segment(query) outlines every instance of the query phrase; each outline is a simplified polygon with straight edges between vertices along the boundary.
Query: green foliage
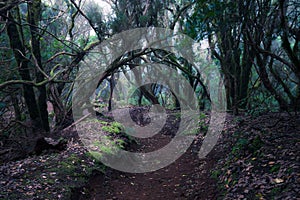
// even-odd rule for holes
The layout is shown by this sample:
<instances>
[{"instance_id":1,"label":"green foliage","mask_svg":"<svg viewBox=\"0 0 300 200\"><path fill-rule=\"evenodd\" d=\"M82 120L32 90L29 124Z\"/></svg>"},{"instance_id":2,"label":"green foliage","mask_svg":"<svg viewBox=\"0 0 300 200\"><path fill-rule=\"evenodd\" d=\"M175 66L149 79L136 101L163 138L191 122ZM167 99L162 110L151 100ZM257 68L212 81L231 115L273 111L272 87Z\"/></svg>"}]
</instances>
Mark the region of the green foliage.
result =
<instances>
[{"instance_id":1,"label":"green foliage","mask_svg":"<svg viewBox=\"0 0 300 200\"><path fill-rule=\"evenodd\" d=\"M206 113L200 113L199 118L199 120L202 120L207 118L208 117L204 114Z\"/></svg>"},{"instance_id":2,"label":"green foliage","mask_svg":"<svg viewBox=\"0 0 300 200\"><path fill-rule=\"evenodd\" d=\"M81 164L81 159L75 155L71 155L64 160L59 162L57 167L56 168L55 170L53 167L53 171L56 171L63 175L73 175L77 176L76 172L77 166Z\"/></svg>"},{"instance_id":3,"label":"green foliage","mask_svg":"<svg viewBox=\"0 0 300 200\"><path fill-rule=\"evenodd\" d=\"M113 122L112 121L111 126L119 129L120 130L122 130L124 128L122 124L118 122Z\"/></svg>"},{"instance_id":4,"label":"green foliage","mask_svg":"<svg viewBox=\"0 0 300 200\"><path fill-rule=\"evenodd\" d=\"M181 112L178 112L173 114L174 115L176 119L180 119L182 115Z\"/></svg>"},{"instance_id":5,"label":"green foliage","mask_svg":"<svg viewBox=\"0 0 300 200\"><path fill-rule=\"evenodd\" d=\"M256 79L258 78L258 76L257 72L253 71L252 84L255 84L251 93L251 94L247 100L249 102L247 108L247 114L254 116L258 116L264 113L269 111L273 112L278 111L279 107L279 105L274 96L271 95L270 92L266 91L266 90L262 84L260 79Z\"/></svg>"},{"instance_id":6,"label":"green foliage","mask_svg":"<svg viewBox=\"0 0 300 200\"><path fill-rule=\"evenodd\" d=\"M249 143L247 139L243 138L240 138L233 147L232 150L232 154L236 156L237 156L243 152L241 151L244 151L247 147Z\"/></svg>"},{"instance_id":7,"label":"green foliage","mask_svg":"<svg viewBox=\"0 0 300 200\"><path fill-rule=\"evenodd\" d=\"M60 167L60 172L63 174L74 174L76 169L76 166L75 166L73 161L67 160L69 161L62 161L58 163Z\"/></svg>"},{"instance_id":8,"label":"green foliage","mask_svg":"<svg viewBox=\"0 0 300 200\"><path fill-rule=\"evenodd\" d=\"M116 149L112 148L115 146L109 146L103 145L101 146L100 147L100 152L103 154L114 154L115 153L114 150Z\"/></svg>"},{"instance_id":9,"label":"green foliage","mask_svg":"<svg viewBox=\"0 0 300 200\"><path fill-rule=\"evenodd\" d=\"M211 177L214 179L218 180L218 177L222 174L221 170L212 170L211 173Z\"/></svg>"},{"instance_id":10,"label":"green foliage","mask_svg":"<svg viewBox=\"0 0 300 200\"><path fill-rule=\"evenodd\" d=\"M118 155L118 153L121 149L125 148L126 143L123 138L127 138L131 141L129 137L125 134L124 133L124 129L123 125L117 122L107 122L97 119L93 119L88 122L92 124L87 124L84 126L91 126L91 127L95 126L101 128L101 129L100 133L98 128L94 133L95 137L91 142L90 140L89 149L89 155L99 161L102 158L108 155ZM91 131L95 130L96 129L92 129Z\"/></svg>"},{"instance_id":11,"label":"green foliage","mask_svg":"<svg viewBox=\"0 0 300 200\"><path fill-rule=\"evenodd\" d=\"M108 122L99 120L99 123L103 125L108 125Z\"/></svg>"},{"instance_id":12,"label":"green foliage","mask_svg":"<svg viewBox=\"0 0 300 200\"><path fill-rule=\"evenodd\" d=\"M281 166L280 164L276 164L272 166L270 170L270 172L275 173L279 171Z\"/></svg>"},{"instance_id":13,"label":"green foliage","mask_svg":"<svg viewBox=\"0 0 300 200\"><path fill-rule=\"evenodd\" d=\"M207 117L204 113L200 113L199 118L199 124L200 130L204 132L205 134L208 130L208 124L206 124L205 119L206 121Z\"/></svg>"},{"instance_id":14,"label":"green foliage","mask_svg":"<svg viewBox=\"0 0 300 200\"><path fill-rule=\"evenodd\" d=\"M110 133L117 134L121 132L122 129L123 131L123 125L117 122L112 122L111 124L107 126L103 126L102 129L102 130Z\"/></svg>"},{"instance_id":15,"label":"green foliage","mask_svg":"<svg viewBox=\"0 0 300 200\"><path fill-rule=\"evenodd\" d=\"M94 158L99 161L102 157L102 154L100 152L96 151L89 151L87 155L88 155L94 159Z\"/></svg>"},{"instance_id":16,"label":"green foliage","mask_svg":"<svg viewBox=\"0 0 300 200\"><path fill-rule=\"evenodd\" d=\"M257 135L250 143L249 148L250 152L254 153L255 156L256 154L260 148L264 145L264 143L261 139L260 136Z\"/></svg>"},{"instance_id":17,"label":"green foliage","mask_svg":"<svg viewBox=\"0 0 300 200\"><path fill-rule=\"evenodd\" d=\"M124 141L120 139L116 139L108 136L103 136L100 141L94 141L92 145L92 150L89 151L90 155L96 159L97 160L102 160L100 159L108 155L117 155L120 149L124 148L125 141L124 143Z\"/></svg>"},{"instance_id":18,"label":"green foliage","mask_svg":"<svg viewBox=\"0 0 300 200\"><path fill-rule=\"evenodd\" d=\"M100 6L100 5L93 1L89 1L85 8L87 15L87 16L95 29L96 33L96 34L100 40L106 33L107 35L107 23L104 21L103 16L103 12L101 7Z\"/></svg>"},{"instance_id":19,"label":"green foliage","mask_svg":"<svg viewBox=\"0 0 300 200\"><path fill-rule=\"evenodd\" d=\"M249 134L248 136L246 135L250 133L241 133L237 132L232 136L238 138L236 142L232 148L231 154L235 157L244 156L245 153L250 153L254 155L252 156L259 156L260 151L259 150L263 147L264 143L261 139L259 135L257 135L254 137L249 139Z\"/></svg>"},{"instance_id":20,"label":"green foliage","mask_svg":"<svg viewBox=\"0 0 300 200\"><path fill-rule=\"evenodd\" d=\"M125 149L125 146L126 142L124 140L120 139L116 139L115 141L114 139L115 144L119 147L123 149L124 147Z\"/></svg>"},{"instance_id":21,"label":"green foliage","mask_svg":"<svg viewBox=\"0 0 300 200\"><path fill-rule=\"evenodd\" d=\"M184 135L196 135L200 132L198 128L194 128L196 129L186 130L180 134Z\"/></svg>"}]
</instances>

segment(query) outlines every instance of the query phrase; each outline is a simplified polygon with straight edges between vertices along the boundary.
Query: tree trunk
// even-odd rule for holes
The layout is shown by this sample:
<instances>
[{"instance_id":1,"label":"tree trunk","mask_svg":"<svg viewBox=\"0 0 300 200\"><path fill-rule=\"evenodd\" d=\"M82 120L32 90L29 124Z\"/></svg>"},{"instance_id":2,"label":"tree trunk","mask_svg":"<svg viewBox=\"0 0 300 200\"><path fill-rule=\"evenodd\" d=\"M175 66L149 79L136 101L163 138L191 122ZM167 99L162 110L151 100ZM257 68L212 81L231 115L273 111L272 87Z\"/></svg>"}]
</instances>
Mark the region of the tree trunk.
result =
<instances>
[{"instance_id":1,"label":"tree trunk","mask_svg":"<svg viewBox=\"0 0 300 200\"><path fill-rule=\"evenodd\" d=\"M256 58L258 65L259 69L258 73L265 87L275 98L279 104L280 108L280 110L285 111L288 109L288 104L285 100L274 88L271 83L266 70L266 65L260 55L258 54L256 57Z\"/></svg>"},{"instance_id":2,"label":"tree trunk","mask_svg":"<svg viewBox=\"0 0 300 200\"><path fill-rule=\"evenodd\" d=\"M25 56L25 48L23 43L21 39L21 36L18 29L16 25L13 21L8 21L7 26L7 32L9 39L10 43L10 47L13 49L14 55L15 58L18 66L20 77L21 75L22 80L30 81L32 80L30 74L29 66L28 65L29 61L28 60ZM29 85L25 84L22 85L23 89L23 93L25 101L26 104L28 109L29 115L33 123L33 129L38 129L43 127L39 126L41 125L41 121L39 115L37 102L35 98L35 93L33 87ZM9 12L9 18L13 20L13 15Z\"/></svg>"},{"instance_id":3,"label":"tree trunk","mask_svg":"<svg viewBox=\"0 0 300 200\"><path fill-rule=\"evenodd\" d=\"M109 81L110 85L110 95L108 105L108 111L111 111L112 110L113 92L115 85L114 75L113 72Z\"/></svg>"},{"instance_id":4,"label":"tree trunk","mask_svg":"<svg viewBox=\"0 0 300 200\"><path fill-rule=\"evenodd\" d=\"M40 44L40 40L38 27L41 15L41 0L36 0L31 3L28 3L28 22L30 25L31 38L32 46L32 56L35 61L36 68L36 78L37 82L40 82L44 80L44 76L42 72L39 70L43 70L41 59ZM47 96L46 87L47 86L44 85L37 87L38 91L37 95L38 103L38 108L41 121L43 129L48 132L50 130L48 118L47 103Z\"/></svg>"}]
</instances>

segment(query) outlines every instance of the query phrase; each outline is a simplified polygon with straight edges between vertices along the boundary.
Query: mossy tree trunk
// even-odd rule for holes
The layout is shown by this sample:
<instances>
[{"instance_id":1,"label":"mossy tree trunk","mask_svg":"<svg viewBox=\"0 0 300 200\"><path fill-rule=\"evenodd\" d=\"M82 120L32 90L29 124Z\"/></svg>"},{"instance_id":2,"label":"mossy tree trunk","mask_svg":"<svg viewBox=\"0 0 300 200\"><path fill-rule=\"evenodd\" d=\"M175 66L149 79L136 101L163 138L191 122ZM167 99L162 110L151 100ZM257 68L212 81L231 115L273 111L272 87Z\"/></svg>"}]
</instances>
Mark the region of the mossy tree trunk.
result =
<instances>
[{"instance_id":1,"label":"mossy tree trunk","mask_svg":"<svg viewBox=\"0 0 300 200\"><path fill-rule=\"evenodd\" d=\"M13 49L14 55L18 68L19 74L22 80L27 81L33 81L35 78L38 83L44 80L44 78L40 70L42 70L40 47L38 29L38 24L40 12L40 1L33 1L32 3L28 3L28 23L30 24L31 38L31 56L34 61L32 62L27 55L26 45L23 39L24 35L21 24L20 17L18 17L18 7L15 8L9 11L8 16L10 20L8 22L6 27L11 49ZM33 130L38 131L49 132L49 127L47 107L46 88L44 85L38 87L36 91L33 86L26 84L22 84L23 90L23 94L28 111L32 122ZM36 77L33 77L33 66L35 65L41 69L35 69Z\"/></svg>"},{"instance_id":2,"label":"mossy tree trunk","mask_svg":"<svg viewBox=\"0 0 300 200\"><path fill-rule=\"evenodd\" d=\"M35 69L37 83L43 81L45 77L44 76L42 72L43 71L40 47L40 45L39 24L41 16L41 0L35 0L30 3L28 3L28 23L30 24L30 28L32 47L31 46L32 53L31 51L32 56L35 61L36 68ZM43 85L37 88L38 91L36 95L37 95L38 108L41 122L41 125L44 130L48 132L50 130L49 125L48 117L47 104L47 94L46 87L47 86Z\"/></svg>"},{"instance_id":3,"label":"mossy tree trunk","mask_svg":"<svg viewBox=\"0 0 300 200\"><path fill-rule=\"evenodd\" d=\"M20 34L17 26L14 22L10 21L7 24L7 33L9 37L10 42L10 46L13 50L15 59L18 66L20 76L21 76L22 80L30 81L32 80L30 74L29 65L29 61L25 56L25 48ZM29 85L25 84L23 84L23 93L30 117L34 124L34 126L38 126L40 123L39 117L39 113L37 109L37 102L35 98L35 93L33 87ZM13 16L12 13L9 13L9 18L13 20Z\"/></svg>"}]
</instances>

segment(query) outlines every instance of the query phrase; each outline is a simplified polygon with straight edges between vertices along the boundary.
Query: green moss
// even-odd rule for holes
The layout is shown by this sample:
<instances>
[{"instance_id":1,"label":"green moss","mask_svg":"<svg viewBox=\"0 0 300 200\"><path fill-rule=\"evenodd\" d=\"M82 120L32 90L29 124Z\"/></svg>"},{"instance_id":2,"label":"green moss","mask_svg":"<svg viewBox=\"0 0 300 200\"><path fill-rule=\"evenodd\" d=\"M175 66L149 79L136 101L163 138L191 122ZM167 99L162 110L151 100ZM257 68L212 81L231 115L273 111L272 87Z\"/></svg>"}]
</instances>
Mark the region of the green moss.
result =
<instances>
[{"instance_id":1,"label":"green moss","mask_svg":"<svg viewBox=\"0 0 300 200\"><path fill-rule=\"evenodd\" d=\"M112 122L111 125L113 127L119 128L121 130L124 128L122 124L118 122Z\"/></svg>"},{"instance_id":2,"label":"green moss","mask_svg":"<svg viewBox=\"0 0 300 200\"><path fill-rule=\"evenodd\" d=\"M249 150L253 153L256 154L259 149L264 145L264 143L261 139L260 136L256 136L251 142L249 146Z\"/></svg>"},{"instance_id":3,"label":"green moss","mask_svg":"<svg viewBox=\"0 0 300 200\"><path fill-rule=\"evenodd\" d=\"M74 173L75 173L76 167L74 164L67 161L62 161L60 162L59 163L60 167L61 165L60 172L63 174L70 174L70 175Z\"/></svg>"},{"instance_id":4,"label":"green moss","mask_svg":"<svg viewBox=\"0 0 300 200\"><path fill-rule=\"evenodd\" d=\"M182 135L197 135L199 133L199 129L197 128L189 130L187 130L182 132Z\"/></svg>"},{"instance_id":5,"label":"green moss","mask_svg":"<svg viewBox=\"0 0 300 200\"><path fill-rule=\"evenodd\" d=\"M103 145L100 147L100 151L105 154L112 154L116 151L115 150L114 146L107 146Z\"/></svg>"},{"instance_id":6,"label":"green moss","mask_svg":"<svg viewBox=\"0 0 300 200\"><path fill-rule=\"evenodd\" d=\"M104 121L99 121L101 124L106 125L109 123Z\"/></svg>"},{"instance_id":7,"label":"green moss","mask_svg":"<svg viewBox=\"0 0 300 200\"><path fill-rule=\"evenodd\" d=\"M272 172L278 172L281 166L280 164L275 164L275 165L271 167L270 172L274 173Z\"/></svg>"},{"instance_id":8,"label":"green moss","mask_svg":"<svg viewBox=\"0 0 300 200\"><path fill-rule=\"evenodd\" d=\"M240 155L241 151L242 151L247 147L248 143L249 143L247 139L243 138L240 138L237 142L233 147L232 150L232 154L235 155Z\"/></svg>"},{"instance_id":9,"label":"green moss","mask_svg":"<svg viewBox=\"0 0 300 200\"><path fill-rule=\"evenodd\" d=\"M117 122L112 122L110 125L104 126L102 128L103 131L115 134L117 134L121 132L122 129L123 131L123 125Z\"/></svg>"},{"instance_id":10,"label":"green moss","mask_svg":"<svg viewBox=\"0 0 300 200\"><path fill-rule=\"evenodd\" d=\"M102 154L97 151L90 151L89 154L90 156L98 160L100 160L102 158Z\"/></svg>"},{"instance_id":11,"label":"green moss","mask_svg":"<svg viewBox=\"0 0 300 200\"><path fill-rule=\"evenodd\" d=\"M176 119L180 119L181 117L181 113L179 112L172 114L174 115Z\"/></svg>"},{"instance_id":12,"label":"green moss","mask_svg":"<svg viewBox=\"0 0 300 200\"><path fill-rule=\"evenodd\" d=\"M206 115L204 113L200 113L199 118L199 120L202 120L206 118Z\"/></svg>"},{"instance_id":13,"label":"green moss","mask_svg":"<svg viewBox=\"0 0 300 200\"><path fill-rule=\"evenodd\" d=\"M218 178L221 174L222 173L221 170L214 170L212 171L211 172L211 177L214 179L218 180Z\"/></svg>"},{"instance_id":14,"label":"green moss","mask_svg":"<svg viewBox=\"0 0 300 200\"><path fill-rule=\"evenodd\" d=\"M115 140L116 145L121 148L124 148L126 143L126 142L120 139L116 139L118 140Z\"/></svg>"}]
</instances>

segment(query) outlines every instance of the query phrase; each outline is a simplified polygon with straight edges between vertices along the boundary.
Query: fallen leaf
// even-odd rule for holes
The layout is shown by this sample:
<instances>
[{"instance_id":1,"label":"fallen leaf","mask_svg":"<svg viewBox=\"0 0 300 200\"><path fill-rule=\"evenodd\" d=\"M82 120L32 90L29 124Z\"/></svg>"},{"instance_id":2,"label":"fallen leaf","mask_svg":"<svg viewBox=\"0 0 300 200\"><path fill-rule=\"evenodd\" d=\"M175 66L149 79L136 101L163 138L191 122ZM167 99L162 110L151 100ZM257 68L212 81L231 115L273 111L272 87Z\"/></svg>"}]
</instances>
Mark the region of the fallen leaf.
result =
<instances>
[{"instance_id":1,"label":"fallen leaf","mask_svg":"<svg viewBox=\"0 0 300 200\"><path fill-rule=\"evenodd\" d=\"M275 178L274 181L274 182L278 184L284 182L284 180L279 178Z\"/></svg>"}]
</instances>

